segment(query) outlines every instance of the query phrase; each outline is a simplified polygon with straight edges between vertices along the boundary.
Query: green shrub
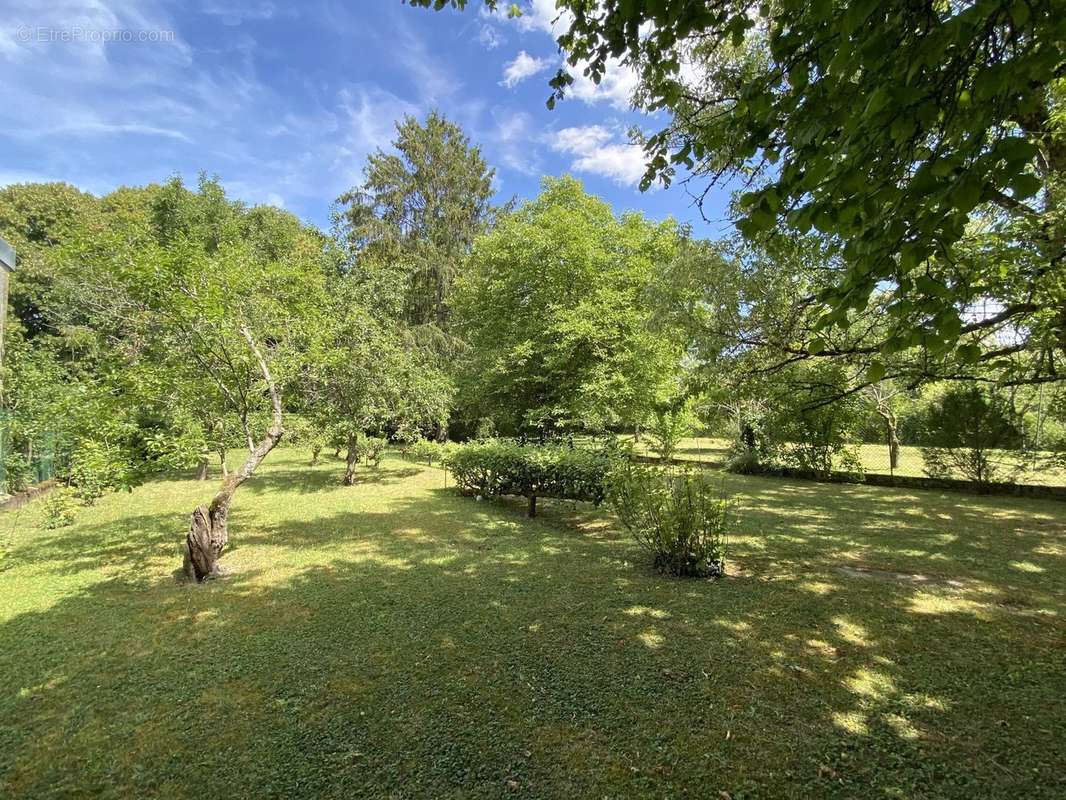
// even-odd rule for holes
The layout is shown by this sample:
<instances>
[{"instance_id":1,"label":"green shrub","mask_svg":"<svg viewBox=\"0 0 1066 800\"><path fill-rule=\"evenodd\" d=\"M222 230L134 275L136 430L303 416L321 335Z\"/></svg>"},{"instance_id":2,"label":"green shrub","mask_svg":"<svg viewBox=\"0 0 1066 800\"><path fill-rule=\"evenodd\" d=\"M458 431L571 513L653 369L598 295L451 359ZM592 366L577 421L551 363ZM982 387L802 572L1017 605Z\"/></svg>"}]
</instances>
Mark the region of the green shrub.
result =
<instances>
[{"instance_id":1,"label":"green shrub","mask_svg":"<svg viewBox=\"0 0 1066 800\"><path fill-rule=\"evenodd\" d=\"M1023 443L1019 419L1006 396L984 390L976 386L950 386L928 409L924 425L923 440L929 444L921 450L926 474L935 478L947 478L959 474L985 490L996 481L1015 480L1027 467L1019 451Z\"/></svg>"},{"instance_id":2,"label":"green shrub","mask_svg":"<svg viewBox=\"0 0 1066 800\"><path fill-rule=\"evenodd\" d=\"M736 474L749 475L756 475L768 471L768 462L755 447L736 445L731 447L725 463L725 469Z\"/></svg>"},{"instance_id":3,"label":"green shrub","mask_svg":"<svg viewBox=\"0 0 1066 800\"><path fill-rule=\"evenodd\" d=\"M56 529L74 524L76 514L76 498L73 490L67 487L59 487L48 493L42 501L43 520L42 526L47 529Z\"/></svg>"},{"instance_id":4,"label":"green shrub","mask_svg":"<svg viewBox=\"0 0 1066 800\"><path fill-rule=\"evenodd\" d=\"M600 504L604 498L604 481L611 459L607 451L595 451L552 445L543 446L525 445L503 440L489 440L461 445L449 454L446 464L453 475L460 490L465 494L484 498L505 495L525 496L530 500L529 515L536 516L536 497L582 500Z\"/></svg>"},{"instance_id":5,"label":"green shrub","mask_svg":"<svg viewBox=\"0 0 1066 800\"><path fill-rule=\"evenodd\" d=\"M376 437L362 437L360 441L360 450L362 456L368 464L376 468L379 464L387 443L384 438Z\"/></svg>"},{"instance_id":6,"label":"green shrub","mask_svg":"<svg viewBox=\"0 0 1066 800\"><path fill-rule=\"evenodd\" d=\"M75 495L86 506L91 505L106 492L121 489L131 489L133 481L129 463L120 449L94 440L83 440L78 445L72 457L69 480Z\"/></svg>"},{"instance_id":7,"label":"green shrub","mask_svg":"<svg viewBox=\"0 0 1066 800\"><path fill-rule=\"evenodd\" d=\"M430 465L436 460L441 458L443 451L441 444L434 441L423 439L418 439L405 451L412 456L415 460L424 461Z\"/></svg>"},{"instance_id":8,"label":"green shrub","mask_svg":"<svg viewBox=\"0 0 1066 800\"><path fill-rule=\"evenodd\" d=\"M332 433L325 424L318 420L296 415L288 415L285 420L285 438L287 444L304 448L310 451L311 456L310 465L317 465L322 450L332 441Z\"/></svg>"},{"instance_id":9,"label":"green shrub","mask_svg":"<svg viewBox=\"0 0 1066 800\"><path fill-rule=\"evenodd\" d=\"M30 484L34 476L34 472L28 459L21 452L10 452L4 459L5 484L8 493L13 494L26 489Z\"/></svg>"},{"instance_id":10,"label":"green shrub","mask_svg":"<svg viewBox=\"0 0 1066 800\"><path fill-rule=\"evenodd\" d=\"M654 566L662 572L677 576L714 577L724 575L724 555L725 537L730 524L729 502L705 475L688 470L676 473L658 470L621 460L610 473L607 483L607 498L622 525L653 557Z\"/></svg>"},{"instance_id":11,"label":"green shrub","mask_svg":"<svg viewBox=\"0 0 1066 800\"><path fill-rule=\"evenodd\" d=\"M726 460L726 470L741 475L757 475L771 469L778 463L780 455L779 446L767 429L769 420L765 410L761 403L757 401L737 402L732 421L732 440Z\"/></svg>"},{"instance_id":12,"label":"green shrub","mask_svg":"<svg viewBox=\"0 0 1066 800\"><path fill-rule=\"evenodd\" d=\"M648 435L651 440L651 448L664 460L668 461L673 458L682 439L691 432L695 421L690 409L686 404L679 407L665 406L656 408L653 414L651 422L647 430Z\"/></svg>"}]
</instances>

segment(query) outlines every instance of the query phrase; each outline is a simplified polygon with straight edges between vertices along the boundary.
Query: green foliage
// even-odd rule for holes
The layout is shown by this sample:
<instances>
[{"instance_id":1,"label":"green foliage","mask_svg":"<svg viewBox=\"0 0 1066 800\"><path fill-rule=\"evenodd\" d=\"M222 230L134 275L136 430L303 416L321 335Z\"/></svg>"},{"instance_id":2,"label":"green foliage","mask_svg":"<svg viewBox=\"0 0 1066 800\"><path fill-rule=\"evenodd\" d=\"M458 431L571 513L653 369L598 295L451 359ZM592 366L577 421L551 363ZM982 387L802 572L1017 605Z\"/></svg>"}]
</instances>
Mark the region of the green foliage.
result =
<instances>
[{"instance_id":1,"label":"green foliage","mask_svg":"<svg viewBox=\"0 0 1066 800\"><path fill-rule=\"evenodd\" d=\"M487 440L458 446L448 457L446 464L462 493L483 498L504 495L514 495L534 498L538 496L561 499L582 500L599 504L604 499L604 481L611 459L607 451L594 451L555 445L540 446L524 445L508 440Z\"/></svg>"},{"instance_id":2,"label":"green foliage","mask_svg":"<svg viewBox=\"0 0 1066 800\"><path fill-rule=\"evenodd\" d=\"M1014 479L1025 470L1025 459L1005 458L1005 451L1017 450L1023 443L1018 417L1007 398L996 392L988 392L976 386L951 385L929 408L925 421L925 443L922 453L926 473L931 477L944 478L960 475L984 488L997 481Z\"/></svg>"},{"instance_id":3,"label":"green foliage","mask_svg":"<svg viewBox=\"0 0 1066 800\"><path fill-rule=\"evenodd\" d=\"M46 529L56 529L69 526L75 522L77 514L77 498L75 491L62 485L50 491L41 502L42 510L42 526Z\"/></svg>"},{"instance_id":4,"label":"green foliage","mask_svg":"<svg viewBox=\"0 0 1066 800\"><path fill-rule=\"evenodd\" d=\"M503 433L544 433L576 429L598 431L612 425L644 419L654 399L663 393L681 358L681 341L653 330L641 297L648 291L656 265L670 260L677 245L678 231L673 223L654 225L635 213L616 218L607 204L586 194L578 181L568 178L545 179L541 195L502 220L493 231L477 240L467 268L458 283L454 302L458 327L469 343L460 378L460 401L472 419L491 417Z\"/></svg>"},{"instance_id":5,"label":"green foliage","mask_svg":"<svg viewBox=\"0 0 1066 800\"><path fill-rule=\"evenodd\" d=\"M3 461L5 489L10 494L20 492L29 486L33 479L34 475L29 461L22 452L12 451L5 456Z\"/></svg>"},{"instance_id":6,"label":"green foliage","mask_svg":"<svg viewBox=\"0 0 1066 800\"><path fill-rule=\"evenodd\" d=\"M329 445L331 438L331 433L328 428L318 420L312 420L303 415L291 414L286 418L285 427L286 431L285 440L287 445L303 447L311 452L311 465L316 464L322 450Z\"/></svg>"},{"instance_id":7,"label":"green foliage","mask_svg":"<svg viewBox=\"0 0 1066 800\"><path fill-rule=\"evenodd\" d=\"M780 448L780 457L785 465L821 476L828 476L837 468L858 474L863 470L853 446L865 411L861 399L853 394L847 394L847 377L840 364L832 361L798 366L784 376L772 400L772 416L767 429Z\"/></svg>"},{"instance_id":8,"label":"green foliage","mask_svg":"<svg viewBox=\"0 0 1066 800\"><path fill-rule=\"evenodd\" d=\"M424 461L431 466L434 461L439 461L443 455L442 445L438 442L431 440L419 438L412 443L406 451L413 459L420 461Z\"/></svg>"},{"instance_id":9,"label":"green foliage","mask_svg":"<svg viewBox=\"0 0 1066 800\"><path fill-rule=\"evenodd\" d=\"M654 566L662 572L676 576L715 577L724 575L725 537L733 525L729 513L729 502L702 472L658 470L621 459L611 471L607 483L607 499L622 525L638 543L652 554Z\"/></svg>"},{"instance_id":10,"label":"green foliage","mask_svg":"<svg viewBox=\"0 0 1066 800\"><path fill-rule=\"evenodd\" d=\"M947 349L961 343L960 306L992 291L1009 317L1043 327L1047 314L1062 305L1062 285L1040 265L1063 257L1062 216L1057 210L1062 191L1064 131L1054 117L1062 102L1066 20L1054 2L993 2L931 6L898 1L874 3L616 3L597 14L575 13L559 41L571 66L586 65L593 80L602 75L611 57L622 57L641 73L641 105L675 112L675 124L647 140L648 183L657 176L669 181L678 166L719 174L754 170L754 189L741 197L739 229L751 239L779 224L804 233L813 227L837 244L845 264L821 298L829 305L826 324L845 324L849 309L862 308L881 280L901 287L889 305L894 323L888 342L905 343L915 332L931 332ZM967 225L976 210L1017 231L999 240L1016 256L992 259ZM572 80L564 69L551 83L561 98ZM579 13L582 0L564 0L560 6ZM924 265L943 259L932 276Z\"/></svg>"},{"instance_id":11,"label":"green foliage","mask_svg":"<svg viewBox=\"0 0 1066 800\"><path fill-rule=\"evenodd\" d=\"M82 453L71 467L87 501L113 483L126 483L147 470L189 466L214 451L220 454L266 429L258 421L269 409L270 395L260 356L267 362L277 385L294 393L309 344L317 335L324 276L331 258L320 234L303 226L292 214L230 202L218 182L203 175L194 191L175 179L163 185L121 189L99 199L56 185L26 185L0 189L0 234L20 248L20 269L13 275L13 299L22 323L9 325L10 358L5 360L5 403L12 413L18 443L37 452L50 445L62 467L82 441L104 442L130 466L121 481L94 456Z\"/></svg>"},{"instance_id":12,"label":"green foliage","mask_svg":"<svg viewBox=\"0 0 1066 800\"><path fill-rule=\"evenodd\" d=\"M114 445L93 440L82 440L74 451L71 462L69 481L76 497L86 506L90 506L107 491L130 490L134 483L133 468L127 455Z\"/></svg>"},{"instance_id":13,"label":"green foliage","mask_svg":"<svg viewBox=\"0 0 1066 800\"><path fill-rule=\"evenodd\" d=\"M362 460L377 469L388 442L384 438L368 436L364 434L360 434L353 440L352 451L355 460Z\"/></svg>"},{"instance_id":14,"label":"green foliage","mask_svg":"<svg viewBox=\"0 0 1066 800\"><path fill-rule=\"evenodd\" d=\"M819 348L819 333L848 330L857 314L880 316L881 329L869 352L890 355L918 345L960 367L982 363L1000 378L1019 383L1060 380L1066 341L1066 288L1059 269L1066 245L1066 76L1066 16L1054 0L990 0L981 3L839 2L688 1L612 2L592 6L585 0L559 0L556 37L567 62L551 81L550 107L569 92L576 79L597 83L621 62L640 79L633 100L644 112L666 111L672 120L658 133L633 137L645 147L647 170L641 186L683 175L742 178L746 189L733 208L740 233L753 242L774 231L803 235L815 230L839 257L824 270L825 282L809 306L820 327L792 348ZM998 348L993 332L1013 332L1025 340L1020 348ZM414 5L443 7L441 0L408 0ZM994 313L976 315L990 300Z\"/></svg>"},{"instance_id":15,"label":"green foliage","mask_svg":"<svg viewBox=\"0 0 1066 800\"><path fill-rule=\"evenodd\" d=\"M690 433L694 425L695 420L690 407L685 403L667 405L659 405L653 410L650 424L647 429L647 433L652 441L651 447L664 460L672 459L682 439Z\"/></svg>"},{"instance_id":16,"label":"green foliage","mask_svg":"<svg viewBox=\"0 0 1066 800\"><path fill-rule=\"evenodd\" d=\"M781 451L780 443L763 427L769 420L764 416L746 418L742 420L737 436L731 441L726 460L726 469L732 473L752 475L769 471L780 461Z\"/></svg>"},{"instance_id":17,"label":"green foliage","mask_svg":"<svg viewBox=\"0 0 1066 800\"><path fill-rule=\"evenodd\" d=\"M308 412L314 423L346 448L367 431L375 434L403 431L440 430L446 425L453 392L452 383L431 350L419 344L405 327L394 320L378 316L359 304L358 288L349 278L339 278L331 287L327 321L323 324L321 337L305 376L305 395L308 400Z\"/></svg>"},{"instance_id":18,"label":"green foliage","mask_svg":"<svg viewBox=\"0 0 1066 800\"><path fill-rule=\"evenodd\" d=\"M397 134L391 153L378 150L370 155L364 169L365 183L340 196L334 214L338 232L347 246L352 271L364 291L363 304L415 325L432 325L445 332L450 324L450 293L462 261L476 236L486 230L499 210L491 204L495 171L487 166L478 147L473 146L460 128L436 112L429 113L424 124L409 115L396 124Z\"/></svg>"}]
</instances>

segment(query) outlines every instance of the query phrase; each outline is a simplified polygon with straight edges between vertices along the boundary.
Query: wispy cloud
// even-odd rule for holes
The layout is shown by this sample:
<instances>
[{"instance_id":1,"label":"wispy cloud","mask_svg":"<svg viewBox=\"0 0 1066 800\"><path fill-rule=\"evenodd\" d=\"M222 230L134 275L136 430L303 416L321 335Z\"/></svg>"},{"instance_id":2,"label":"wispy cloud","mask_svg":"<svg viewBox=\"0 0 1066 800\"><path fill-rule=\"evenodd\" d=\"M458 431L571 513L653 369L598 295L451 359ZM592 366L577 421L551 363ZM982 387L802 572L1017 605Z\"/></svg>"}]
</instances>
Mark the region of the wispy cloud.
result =
<instances>
[{"instance_id":1,"label":"wispy cloud","mask_svg":"<svg viewBox=\"0 0 1066 800\"><path fill-rule=\"evenodd\" d=\"M488 135L488 142L503 166L527 176L537 175L540 171L540 160L536 151L536 141L531 116L525 112L516 113L509 109L497 108L492 111L495 125Z\"/></svg>"},{"instance_id":2,"label":"wispy cloud","mask_svg":"<svg viewBox=\"0 0 1066 800\"><path fill-rule=\"evenodd\" d=\"M478 40L486 49L491 50L495 49L503 44L505 40L502 34L489 24L482 24L479 29ZM0 41L0 47L2 47L2 41Z\"/></svg>"},{"instance_id":3,"label":"wispy cloud","mask_svg":"<svg viewBox=\"0 0 1066 800\"><path fill-rule=\"evenodd\" d=\"M264 20L273 18L277 12L277 8L274 3L269 0L263 0L259 2L232 0L205 0L201 6L203 13L218 17L224 25L236 26L248 21Z\"/></svg>"}]
</instances>

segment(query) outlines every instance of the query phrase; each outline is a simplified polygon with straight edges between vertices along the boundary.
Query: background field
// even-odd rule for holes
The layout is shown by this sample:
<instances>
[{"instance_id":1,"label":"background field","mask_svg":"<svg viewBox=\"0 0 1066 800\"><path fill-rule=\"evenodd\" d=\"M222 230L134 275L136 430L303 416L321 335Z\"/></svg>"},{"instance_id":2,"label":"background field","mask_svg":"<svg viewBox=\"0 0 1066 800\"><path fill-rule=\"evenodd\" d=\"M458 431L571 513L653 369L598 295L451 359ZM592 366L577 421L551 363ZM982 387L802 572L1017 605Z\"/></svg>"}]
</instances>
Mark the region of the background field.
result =
<instances>
[{"instance_id":1,"label":"background field","mask_svg":"<svg viewBox=\"0 0 1066 800\"><path fill-rule=\"evenodd\" d=\"M237 572L227 580L191 587L174 578L188 512L214 485L172 478L103 498L70 529L39 529L39 502L0 518L0 794L11 798L501 797L763 797L1050 798L1063 796L1066 507L1061 503L721 475L738 504L739 533L728 542L728 577L715 583L659 577L603 509L545 500L538 520L522 518L523 503L478 503L443 488L444 473L392 458L351 488L341 487L338 460L308 469L303 451L277 451L238 496L231 523L234 544L222 561Z\"/></svg>"},{"instance_id":2,"label":"background field","mask_svg":"<svg viewBox=\"0 0 1066 800\"><path fill-rule=\"evenodd\" d=\"M891 470L887 445L875 444L856 445L863 468L867 473L892 474L909 477L925 477L920 448L912 446L901 446L896 470ZM705 436L683 438L675 458L721 464L727 459L730 442L724 438ZM1066 486L1066 470L1045 467L1021 474L1014 482L1022 484ZM655 455L648 437L644 435L641 442L634 444L637 452L649 455ZM1003 453L1004 463L1012 463L1017 459L1013 453ZM626 435L625 439L632 441L632 436Z\"/></svg>"}]
</instances>

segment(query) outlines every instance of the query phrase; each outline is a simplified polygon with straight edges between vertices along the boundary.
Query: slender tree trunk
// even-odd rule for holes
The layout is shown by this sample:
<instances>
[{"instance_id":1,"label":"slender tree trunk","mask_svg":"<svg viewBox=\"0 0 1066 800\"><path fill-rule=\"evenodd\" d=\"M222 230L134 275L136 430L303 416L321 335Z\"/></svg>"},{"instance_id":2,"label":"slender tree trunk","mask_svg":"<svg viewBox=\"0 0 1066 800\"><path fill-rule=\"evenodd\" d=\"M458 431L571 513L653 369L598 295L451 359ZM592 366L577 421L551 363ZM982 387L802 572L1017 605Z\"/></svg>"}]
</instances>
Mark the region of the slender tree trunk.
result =
<instances>
[{"instance_id":1,"label":"slender tree trunk","mask_svg":"<svg viewBox=\"0 0 1066 800\"><path fill-rule=\"evenodd\" d=\"M536 502L537 498L536 495L530 495L528 499L529 500L528 511L528 517L532 518L536 516Z\"/></svg>"},{"instance_id":2,"label":"slender tree trunk","mask_svg":"<svg viewBox=\"0 0 1066 800\"><path fill-rule=\"evenodd\" d=\"M199 461L197 466L196 479L202 481L207 480L208 476L208 460L206 456L204 456Z\"/></svg>"},{"instance_id":3,"label":"slender tree trunk","mask_svg":"<svg viewBox=\"0 0 1066 800\"><path fill-rule=\"evenodd\" d=\"M350 486L354 484L355 476L355 468L358 456L355 439L351 438L348 443L346 455L346 469L343 481L343 485Z\"/></svg>"},{"instance_id":4,"label":"slender tree trunk","mask_svg":"<svg viewBox=\"0 0 1066 800\"><path fill-rule=\"evenodd\" d=\"M321 446L312 447L312 458L310 464L311 466L315 466L318 463L321 450Z\"/></svg>"},{"instance_id":5,"label":"slender tree trunk","mask_svg":"<svg viewBox=\"0 0 1066 800\"><path fill-rule=\"evenodd\" d=\"M252 450L240 468L235 472L225 477L219 490L209 504L199 506L192 512L190 529L185 541L183 569L190 580L200 582L219 575L218 560L228 541L228 515L234 495L239 486L249 479L266 456L278 443L283 436L282 411L280 396L265 361L247 328L242 328L241 332L257 358L271 397L272 407L272 422L263 439Z\"/></svg>"},{"instance_id":6,"label":"slender tree trunk","mask_svg":"<svg viewBox=\"0 0 1066 800\"><path fill-rule=\"evenodd\" d=\"M898 467L900 444L897 433L897 423L895 415L891 410L885 409L879 409L879 413L884 421L888 442L890 466L891 471L895 471Z\"/></svg>"}]
</instances>

